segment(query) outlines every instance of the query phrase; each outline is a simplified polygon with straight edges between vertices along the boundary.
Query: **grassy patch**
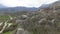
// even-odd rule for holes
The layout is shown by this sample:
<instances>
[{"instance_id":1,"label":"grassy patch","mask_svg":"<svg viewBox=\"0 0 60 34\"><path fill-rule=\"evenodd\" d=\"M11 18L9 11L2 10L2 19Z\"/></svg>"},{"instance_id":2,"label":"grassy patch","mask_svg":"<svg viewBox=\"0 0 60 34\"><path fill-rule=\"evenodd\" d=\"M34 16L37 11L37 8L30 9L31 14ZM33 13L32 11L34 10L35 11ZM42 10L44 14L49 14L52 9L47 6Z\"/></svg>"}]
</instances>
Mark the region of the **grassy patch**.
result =
<instances>
[{"instance_id":1,"label":"grassy patch","mask_svg":"<svg viewBox=\"0 0 60 34\"><path fill-rule=\"evenodd\" d=\"M9 30L8 32L4 32L3 34L10 34L11 32Z\"/></svg>"}]
</instances>

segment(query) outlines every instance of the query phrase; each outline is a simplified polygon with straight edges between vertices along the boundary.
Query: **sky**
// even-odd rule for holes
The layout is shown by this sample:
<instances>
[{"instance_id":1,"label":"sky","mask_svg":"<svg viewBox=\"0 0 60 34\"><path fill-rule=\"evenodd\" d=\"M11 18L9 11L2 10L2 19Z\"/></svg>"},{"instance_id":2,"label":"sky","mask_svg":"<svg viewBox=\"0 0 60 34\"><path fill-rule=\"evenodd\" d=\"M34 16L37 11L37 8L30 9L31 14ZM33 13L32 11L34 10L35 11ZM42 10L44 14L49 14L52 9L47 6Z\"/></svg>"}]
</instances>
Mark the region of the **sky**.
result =
<instances>
[{"instance_id":1,"label":"sky","mask_svg":"<svg viewBox=\"0 0 60 34\"><path fill-rule=\"evenodd\" d=\"M47 4L52 3L58 0L0 0L0 4L10 7L22 6L29 7L38 7L42 5L43 4Z\"/></svg>"}]
</instances>

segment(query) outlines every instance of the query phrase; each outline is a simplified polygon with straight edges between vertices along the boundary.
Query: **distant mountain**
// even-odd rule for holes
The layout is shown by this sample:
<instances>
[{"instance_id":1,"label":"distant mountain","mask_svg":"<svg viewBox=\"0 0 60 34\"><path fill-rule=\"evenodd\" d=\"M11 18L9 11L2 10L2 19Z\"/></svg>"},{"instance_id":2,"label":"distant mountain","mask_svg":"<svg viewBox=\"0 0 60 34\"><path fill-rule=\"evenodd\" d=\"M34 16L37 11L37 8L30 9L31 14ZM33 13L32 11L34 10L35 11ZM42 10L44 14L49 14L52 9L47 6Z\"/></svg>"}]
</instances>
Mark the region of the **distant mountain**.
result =
<instances>
[{"instance_id":1,"label":"distant mountain","mask_svg":"<svg viewBox=\"0 0 60 34\"><path fill-rule=\"evenodd\" d=\"M57 1L51 4L53 5L50 7L54 7L54 9L59 9L60 11L60 0L58 1Z\"/></svg>"},{"instance_id":2,"label":"distant mountain","mask_svg":"<svg viewBox=\"0 0 60 34\"><path fill-rule=\"evenodd\" d=\"M60 7L60 1L55 1L55 2L48 4L43 4L38 8L40 9L51 8L55 6L55 8Z\"/></svg>"},{"instance_id":3,"label":"distant mountain","mask_svg":"<svg viewBox=\"0 0 60 34\"><path fill-rule=\"evenodd\" d=\"M7 7L1 4L0 5L0 10L1 8L5 8Z\"/></svg>"},{"instance_id":4,"label":"distant mountain","mask_svg":"<svg viewBox=\"0 0 60 34\"><path fill-rule=\"evenodd\" d=\"M3 7L5 8L0 8L0 12L11 12L22 11L36 11L38 9L34 7L24 7L18 6L20 7L5 7L7 8Z\"/></svg>"},{"instance_id":5,"label":"distant mountain","mask_svg":"<svg viewBox=\"0 0 60 34\"><path fill-rule=\"evenodd\" d=\"M39 9L43 9L47 8L52 4L42 4L39 8Z\"/></svg>"},{"instance_id":6,"label":"distant mountain","mask_svg":"<svg viewBox=\"0 0 60 34\"><path fill-rule=\"evenodd\" d=\"M42 4L38 9L39 12L41 9L51 8L50 7L52 3L50 4Z\"/></svg>"},{"instance_id":7,"label":"distant mountain","mask_svg":"<svg viewBox=\"0 0 60 34\"><path fill-rule=\"evenodd\" d=\"M24 7L20 6L16 7L6 7L2 5L1 6L3 7L0 7L0 12L11 12L22 11L37 11L38 9L42 9L46 8L50 6L50 4L45 4L41 5L39 8L31 7Z\"/></svg>"}]
</instances>

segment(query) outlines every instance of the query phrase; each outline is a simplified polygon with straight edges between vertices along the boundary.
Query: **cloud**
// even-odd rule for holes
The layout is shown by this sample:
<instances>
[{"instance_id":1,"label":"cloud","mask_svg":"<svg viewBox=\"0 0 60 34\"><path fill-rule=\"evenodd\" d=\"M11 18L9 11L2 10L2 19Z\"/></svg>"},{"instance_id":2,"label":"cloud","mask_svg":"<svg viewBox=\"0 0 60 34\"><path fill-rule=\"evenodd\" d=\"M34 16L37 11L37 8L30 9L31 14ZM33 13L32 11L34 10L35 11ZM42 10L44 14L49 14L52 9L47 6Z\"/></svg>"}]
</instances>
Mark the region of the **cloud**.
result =
<instances>
[{"instance_id":1,"label":"cloud","mask_svg":"<svg viewBox=\"0 0 60 34\"><path fill-rule=\"evenodd\" d=\"M2 1L3 0L0 0L0 5Z\"/></svg>"},{"instance_id":2,"label":"cloud","mask_svg":"<svg viewBox=\"0 0 60 34\"><path fill-rule=\"evenodd\" d=\"M40 4L39 0L2 0L2 4L6 5L7 6L13 6L11 7L16 6L38 6Z\"/></svg>"},{"instance_id":3,"label":"cloud","mask_svg":"<svg viewBox=\"0 0 60 34\"><path fill-rule=\"evenodd\" d=\"M41 4L47 3L45 4L51 3L55 1L58 1L56 0L0 0L0 4L6 5L6 6L10 7L21 6L32 7L37 7L41 6Z\"/></svg>"}]
</instances>

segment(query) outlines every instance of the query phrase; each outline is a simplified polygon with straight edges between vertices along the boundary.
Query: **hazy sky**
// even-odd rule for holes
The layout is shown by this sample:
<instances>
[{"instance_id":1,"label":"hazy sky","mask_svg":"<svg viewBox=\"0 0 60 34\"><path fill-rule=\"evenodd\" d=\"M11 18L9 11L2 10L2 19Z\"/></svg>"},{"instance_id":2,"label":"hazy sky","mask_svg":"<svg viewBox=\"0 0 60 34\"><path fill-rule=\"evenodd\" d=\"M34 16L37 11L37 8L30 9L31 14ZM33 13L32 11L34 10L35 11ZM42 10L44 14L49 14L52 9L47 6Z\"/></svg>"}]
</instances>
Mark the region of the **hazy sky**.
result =
<instances>
[{"instance_id":1,"label":"hazy sky","mask_svg":"<svg viewBox=\"0 0 60 34\"><path fill-rule=\"evenodd\" d=\"M56 1L58 0L0 0L0 4L2 4L9 7L21 6L32 7L38 7L42 5L40 4L48 4Z\"/></svg>"}]
</instances>

